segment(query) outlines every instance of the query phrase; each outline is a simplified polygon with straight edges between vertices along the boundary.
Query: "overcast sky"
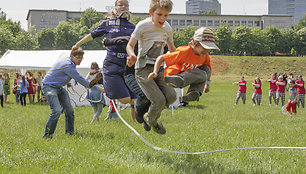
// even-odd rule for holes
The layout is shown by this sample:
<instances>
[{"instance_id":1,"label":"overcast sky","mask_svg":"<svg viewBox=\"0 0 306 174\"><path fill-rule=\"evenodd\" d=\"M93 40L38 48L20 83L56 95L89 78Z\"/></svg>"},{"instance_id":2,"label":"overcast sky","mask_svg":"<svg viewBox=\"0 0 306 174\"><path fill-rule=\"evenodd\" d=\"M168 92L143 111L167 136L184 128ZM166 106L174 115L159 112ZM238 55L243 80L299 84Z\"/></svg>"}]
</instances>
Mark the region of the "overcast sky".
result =
<instances>
[{"instance_id":1,"label":"overcast sky","mask_svg":"<svg viewBox=\"0 0 306 174\"><path fill-rule=\"evenodd\" d=\"M92 7L99 11L106 11L106 6L113 6L115 1L116 0L0 0L0 8L7 14L7 18L9 18L15 21L20 21L23 28L27 30L27 24L26 17L29 9L52 9L63 10L78 11L87 9L88 7ZM268 14L268 0L218 0L221 4L221 14L236 14L240 15L244 14L251 15L259 15ZM130 12L148 12L150 0L130 0ZM173 0L174 6L172 13L186 13L186 5L185 0Z\"/></svg>"}]
</instances>

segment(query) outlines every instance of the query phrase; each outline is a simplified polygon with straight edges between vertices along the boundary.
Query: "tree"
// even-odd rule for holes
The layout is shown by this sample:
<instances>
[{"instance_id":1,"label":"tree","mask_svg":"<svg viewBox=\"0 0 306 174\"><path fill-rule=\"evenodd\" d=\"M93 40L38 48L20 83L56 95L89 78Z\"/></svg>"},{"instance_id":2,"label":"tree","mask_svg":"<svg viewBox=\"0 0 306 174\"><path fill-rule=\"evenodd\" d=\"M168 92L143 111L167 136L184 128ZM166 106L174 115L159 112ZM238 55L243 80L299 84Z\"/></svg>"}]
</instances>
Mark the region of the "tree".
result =
<instances>
[{"instance_id":1,"label":"tree","mask_svg":"<svg viewBox=\"0 0 306 174\"><path fill-rule=\"evenodd\" d=\"M14 39L13 35L11 31L7 30L8 29L2 26L0 26L0 54L4 54L4 52L8 49L13 49L12 47L14 44Z\"/></svg>"},{"instance_id":2,"label":"tree","mask_svg":"<svg viewBox=\"0 0 306 174\"><path fill-rule=\"evenodd\" d=\"M202 14L205 15L217 15L216 11L214 10L216 9L211 9L211 10L203 12Z\"/></svg>"},{"instance_id":3,"label":"tree","mask_svg":"<svg viewBox=\"0 0 306 174\"><path fill-rule=\"evenodd\" d=\"M232 36L231 38L232 33L230 29L227 24L223 23L222 23L221 27L218 28L215 33L216 37L216 43L220 49L220 52L225 53L229 53L229 52L231 48L231 44Z\"/></svg>"},{"instance_id":4,"label":"tree","mask_svg":"<svg viewBox=\"0 0 306 174\"><path fill-rule=\"evenodd\" d=\"M35 36L31 34L31 31L22 31L18 33L15 39L15 42L14 49L21 50L35 50L39 48L39 46L38 42L35 37Z\"/></svg>"},{"instance_id":5,"label":"tree","mask_svg":"<svg viewBox=\"0 0 306 174\"><path fill-rule=\"evenodd\" d=\"M105 19L104 15L101 13L97 12L94 8L91 7L87 9L81 14L81 17L80 22L82 26L87 26L87 28L90 28L97 23L101 23L101 21Z\"/></svg>"},{"instance_id":6,"label":"tree","mask_svg":"<svg viewBox=\"0 0 306 174\"><path fill-rule=\"evenodd\" d=\"M271 53L274 54L276 53L274 52L279 52L281 49L280 50L281 44L282 39L283 41L282 36L280 30L274 26L270 26L268 27L264 30L264 31L267 38L268 43L270 47Z\"/></svg>"},{"instance_id":7,"label":"tree","mask_svg":"<svg viewBox=\"0 0 306 174\"><path fill-rule=\"evenodd\" d=\"M137 23L139 22L143 19L142 18L137 16L136 18L135 16L131 22L135 25L139 24Z\"/></svg>"},{"instance_id":8,"label":"tree","mask_svg":"<svg viewBox=\"0 0 306 174\"><path fill-rule=\"evenodd\" d=\"M0 9L0 20L6 20L6 13L1 10L1 7Z\"/></svg>"},{"instance_id":9,"label":"tree","mask_svg":"<svg viewBox=\"0 0 306 174\"><path fill-rule=\"evenodd\" d=\"M297 31L297 35L298 37L296 45L296 50L298 55L306 55L306 48L305 50L306 46L306 27L304 27Z\"/></svg>"},{"instance_id":10,"label":"tree","mask_svg":"<svg viewBox=\"0 0 306 174\"><path fill-rule=\"evenodd\" d=\"M297 31L305 27L306 27L306 15L304 15L304 17L299 20L299 22L294 25L294 27L296 30Z\"/></svg>"},{"instance_id":11,"label":"tree","mask_svg":"<svg viewBox=\"0 0 306 174\"><path fill-rule=\"evenodd\" d=\"M54 31L55 35L55 49L66 49L70 50L74 44L78 41L80 37L79 34L80 26L78 23L74 23L72 24L68 22L60 22L60 24L56 27Z\"/></svg>"},{"instance_id":12,"label":"tree","mask_svg":"<svg viewBox=\"0 0 306 174\"><path fill-rule=\"evenodd\" d=\"M232 36L233 42L233 51L241 55L242 53L247 52L245 53L251 52L251 49L253 45L253 41L252 41L254 38L249 27L245 26L240 26L235 28L234 28Z\"/></svg>"},{"instance_id":13,"label":"tree","mask_svg":"<svg viewBox=\"0 0 306 174\"><path fill-rule=\"evenodd\" d=\"M292 49L293 48L294 48L297 43L298 37L297 33L292 29L283 29L282 31L281 29L282 42L280 42L280 52L285 53L290 53Z\"/></svg>"},{"instance_id":14,"label":"tree","mask_svg":"<svg viewBox=\"0 0 306 174\"><path fill-rule=\"evenodd\" d=\"M184 46L188 45L188 44L191 40L197 27L192 26L188 26L186 27L181 29L181 31L174 31L173 38L174 38L174 42L175 46Z\"/></svg>"},{"instance_id":15,"label":"tree","mask_svg":"<svg viewBox=\"0 0 306 174\"><path fill-rule=\"evenodd\" d=\"M37 39L39 44L39 48L43 50L47 50L54 49L55 38L55 34L52 29L42 29L42 30L38 32L36 36L37 36Z\"/></svg>"},{"instance_id":16,"label":"tree","mask_svg":"<svg viewBox=\"0 0 306 174\"><path fill-rule=\"evenodd\" d=\"M254 39L252 43L251 52L256 55L269 55L270 53L270 48L268 44L267 39L264 32L260 28L256 27L258 28L252 28L251 31L252 36L253 34Z\"/></svg>"}]
</instances>

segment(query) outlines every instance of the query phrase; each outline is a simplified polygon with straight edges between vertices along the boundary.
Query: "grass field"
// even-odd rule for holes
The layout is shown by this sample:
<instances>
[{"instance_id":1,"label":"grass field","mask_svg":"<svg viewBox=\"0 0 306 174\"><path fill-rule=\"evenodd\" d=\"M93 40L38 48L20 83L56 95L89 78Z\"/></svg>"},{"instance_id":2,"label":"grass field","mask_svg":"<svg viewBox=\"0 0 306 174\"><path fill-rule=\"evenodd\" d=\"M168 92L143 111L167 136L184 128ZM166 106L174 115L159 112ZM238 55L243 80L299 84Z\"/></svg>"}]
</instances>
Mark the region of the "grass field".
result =
<instances>
[{"instance_id":1,"label":"grass field","mask_svg":"<svg viewBox=\"0 0 306 174\"><path fill-rule=\"evenodd\" d=\"M4 108L0 108L0 173L287 173L306 173L306 150L242 150L199 155L183 155L166 153L154 150L147 146L129 129L119 120L100 121L93 124L89 124L92 117L91 107L75 107L75 135L69 136L64 134L64 115L61 116L53 139L49 140L42 139L44 128L50 112L49 105L37 103L24 107L18 106L14 103L13 94L9 98L10 103L6 104ZM268 83L263 81L263 95L262 106L253 107L251 100L253 77L249 77L248 82L247 104L243 106L241 101L234 107L234 101L236 96L237 86L230 85L239 79L219 76L214 77L210 93L201 96L200 101L192 103L187 107L175 109L173 117L169 108L163 111L161 119L167 130L167 135L159 135L153 132L146 132L139 123L133 122L128 109L121 111L121 115L147 140L157 146L170 150L190 152L194 152L243 147L283 146L306 147L306 109L297 109L298 114L292 117L281 114L280 107L268 106ZM103 116L107 115L107 106L103 111Z\"/></svg>"}]
</instances>

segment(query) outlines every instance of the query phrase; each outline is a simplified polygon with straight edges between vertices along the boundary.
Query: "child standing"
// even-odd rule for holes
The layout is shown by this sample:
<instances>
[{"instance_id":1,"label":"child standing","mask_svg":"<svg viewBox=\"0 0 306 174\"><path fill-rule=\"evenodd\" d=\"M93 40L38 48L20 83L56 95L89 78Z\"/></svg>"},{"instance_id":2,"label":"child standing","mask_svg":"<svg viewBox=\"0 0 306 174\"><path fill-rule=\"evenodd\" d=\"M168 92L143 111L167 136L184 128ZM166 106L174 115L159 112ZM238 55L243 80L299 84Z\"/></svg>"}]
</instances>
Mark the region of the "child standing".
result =
<instances>
[{"instance_id":1,"label":"child standing","mask_svg":"<svg viewBox=\"0 0 306 174\"><path fill-rule=\"evenodd\" d=\"M244 76L242 74L241 79L239 82L234 82L233 85L239 85L239 90L238 88L237 96L235 101L235 105L237 105L240 98L241 96L243 103L244 104L245 104L246 98L246 87L247 89L246 84L248 83L244 80Z\"/></svg>"},{"instance_id":2,"label":"child standing","mask_svg":"<svg viewBox=\"0 0 306 174\"><path fill-rule=\"evenodd\" d=\"M300 103L301 103L301 105L304 109L305 103L305 94L304 81L302 77L302 75L298 75L297 80L294 82L296 82L295 84L297 88L298 96L297 102L298 108Z\"/></svg>"},{"instance_id":3,"label":"child standing","mask_svg":"<svg viewBox=\"0 0 306 174\"><path fill-rule=\"evenodd\" d=\"M1 107L3 107L3 98L4 92L2 80L0 77L0 99Z\"/></svg>"},{"instance_id":4,"label":"child standing","mask_svg":"<svg viewBox=\"0 0 306 174\"><path fill-rule=\"evenodd\" d=\"M25 76L22 76L22 80L19 81L20 93L20 101L22 106L26 106L26 95L28 94L28 90L29 84L27 80L26 81Z\"/></svg>"},{"instance_id":5,"label":"child standing","mask_svg":"<svg viewBox=\"0 0 306 174\"><path fill-rule=\"evenodd\" d=\"M153 129L156 132L160 134L165 134L166 130L161 123L156 122L160 116L162 111L166 105L169 105L176 100L176 94L173 88L167 86L164 80L164 70L162 67L158 74L158 77L153 80L147 78L152 71L157 57L162 54L166 43L171 53L176 50L173 41L173 32L171 27L167 21L168 16L172 9L173 3L169 0L151 0L149 13L152 16L143 20L138 23L131 37L127 46L127 52L129 55L127 59L127 65L132 66L136 61L135 68L135 76L137 81L143 92L151 102L151 104L148 112L144 119ZM134 50L137 41L139 41L138 46L138 57L136 57Z\"/></svg>"},{"instance_id":6,"label":"child standing","mask_svg":"<svg viewBox=\"0 0 306 174\"><path fill-rule=\"evenodd\" d=\"M86 98L90 103L93 109L94 113L94 115L91 121L91 125L95 120L99 121L99 117L102 112L103 108L105 104L105 100L103 95L101 91L100 91L95 88L91 88L86 90L88 90L88 92ZM101 71L97 63L96 62L92 62L91 66L91 70L87 75L85 79L88 81L91 81L95 79L100 73L101 75ZM99 86L103 87L101 84L97 86Z\"/></svg>"},{"instance_id":7,"label":"child standing","mask_svg":"<svg viewBox=\"0 0 306 174\"><path fill-rule=\"evenodd\" d=\"M268 79L269 84L270 82L269 97L269 104L271 107L272 103L272 96L275 104L276 105L277 105L276 98L276 92L277 88L276 81L277 83L276 73L274 74L272 74L272 78Z\"/></svg>"},{"instance_id":8,"label":"child standing","mask_svg":"<svg viewBox=\"0 0 306 174\"><path fill-rule=\"evenodd\" d=\"M201 28L196 30L192 39L188 46L183 46L178 48L175 52L163 55L158 57L154 67L154 71L147 77L150 79L156 78L162 63L165 61L166 65L165 74L165 82L170 86L176 88L183 88L190 85L186 95L182 96L182 100L186 102L193 101L197 101L204 91L205 93L209 92L210 79L211 75L211 69L209 53L211 49L219 49L214 42L214 35L212 31L207 28Z\"/></svg>"},{"instance_id":9,"label":"child standing","mask_svg":"<svg viewBox=\"0 0 306 174\"><path fill-rule=\"evenodd\" d=\"M278 81L276 83L277 87L276 100L277 106L279 103L279 98L281 98L281 102L283 107L285 104L285 89L286 83L283 79L283 76L279 76L278 79Z\"/></svg>"},{"instance_id":10,"label":"child standing","mask_svg":"<svg viewBox=\"0 0 306 174\"><path fill-rule=\"evenodd\" d=\"M286 110L291 114L293 113L291 113L291 109L292 107L292 111L295 115L296 113L296 107L297 103L296 103L298 94L297 89L295 87L295 81L290 81L289 86L289 90L288 88L289 94L289 100L286 106Z\"/></svg>"},{"instance_id":11,"label":"child standing","mask_svg":"<svg viewBox=\"0 0 306 174\"><path fill-rule=\"evenodd\" d=\"M256 106L256 102L257 101L257 105L260 106L262 95L262 91L261 86L262 84L260 79L258 78L260 77L256 77L254 83L251 84L253 85L255 89L254 88L254 92L252 96L252 100L254 104L254 106ZM256 100L255 102L255 98Z\"/></svg>"}]
</instances>

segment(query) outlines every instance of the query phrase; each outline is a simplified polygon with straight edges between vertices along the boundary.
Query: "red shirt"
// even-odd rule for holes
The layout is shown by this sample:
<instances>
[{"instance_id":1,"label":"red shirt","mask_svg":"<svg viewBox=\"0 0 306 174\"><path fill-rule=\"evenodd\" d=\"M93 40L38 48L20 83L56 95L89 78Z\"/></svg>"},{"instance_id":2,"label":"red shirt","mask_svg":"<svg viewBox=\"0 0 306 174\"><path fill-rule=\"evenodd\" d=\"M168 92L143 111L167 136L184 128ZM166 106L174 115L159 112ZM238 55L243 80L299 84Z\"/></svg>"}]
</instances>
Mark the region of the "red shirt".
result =
<instances>
[{"instance_id":1,"label":"red shirt","mask_svg":"<svg viewBox=\"0 0 306 174\"><path fill-rule=\"evenodd\" d=\"M297 88L298 95L299 94L305 94L305 92L304 81L302 81L296 80L296 84L300 84L304 85L301 87L296 85L295 87Z\"/></svg>"},{"instance_id":2,"label":"red shirt","mask_svg":"<svg viewBox=\"0 0 306 174\"><path fill-rule=\"evenodd\" d=\"M285 85L278 85L277 86L277 92L285 93ZM285 83L284 79L283 81L276 81L282 83L286 84Z\"/></svg>"},{"instance_id":3,"label":"red shirt","mask_svg":"<svg viewBox=\"0 0 306 174\"><path fill-rule=\"evenodd\" d=\"M238 91L240 91L242 93L246 93L246 83L248 82L244 81L240 81L237 83L241 84L245 84L243 85L239 85L239 87Z\"/></svg>"},{"instance_id":4,"label":"red shirt","mask_svg":"<svg viewBox=\"0 0 306 174\"><path fill-rule=\"evenodd\" d=\"M166 66L164 73L166 73L163 75L167 76L180 73L182 71L186 71L194 69L202 65L208 65L211 70L210 58L209 54L207 54L203 57L196 55L193 51L191 46L182 46L177 48L175 52L169 53L164 55L164 59Z\"/></svg>"},{"instance_id":5,"label":"red shirt","mask_svg":"<svg viewBox=\"0 0 306 174\"><path fill-rule=\"evenodd\" d=\"M261 94L262 94L262 88L261 90L262 83L260 82L254 82L254 84L259 85L259 87L255 87L254 92L254 93Z\"/></svg>"},{"instance_id":6,"label":"red shirt","mask_svg":"<svg viewBox=\"0 0 306 174\"><path fill-rule=\"evenodd\" d=\"M277 86L276 83L277 79L271 79L273 78L269 79L270 80L275 80L275 82L271 81L269 81L270 85L270 87L269 91L276 91L277 90Z\"/></svg>"}]
</instances>

